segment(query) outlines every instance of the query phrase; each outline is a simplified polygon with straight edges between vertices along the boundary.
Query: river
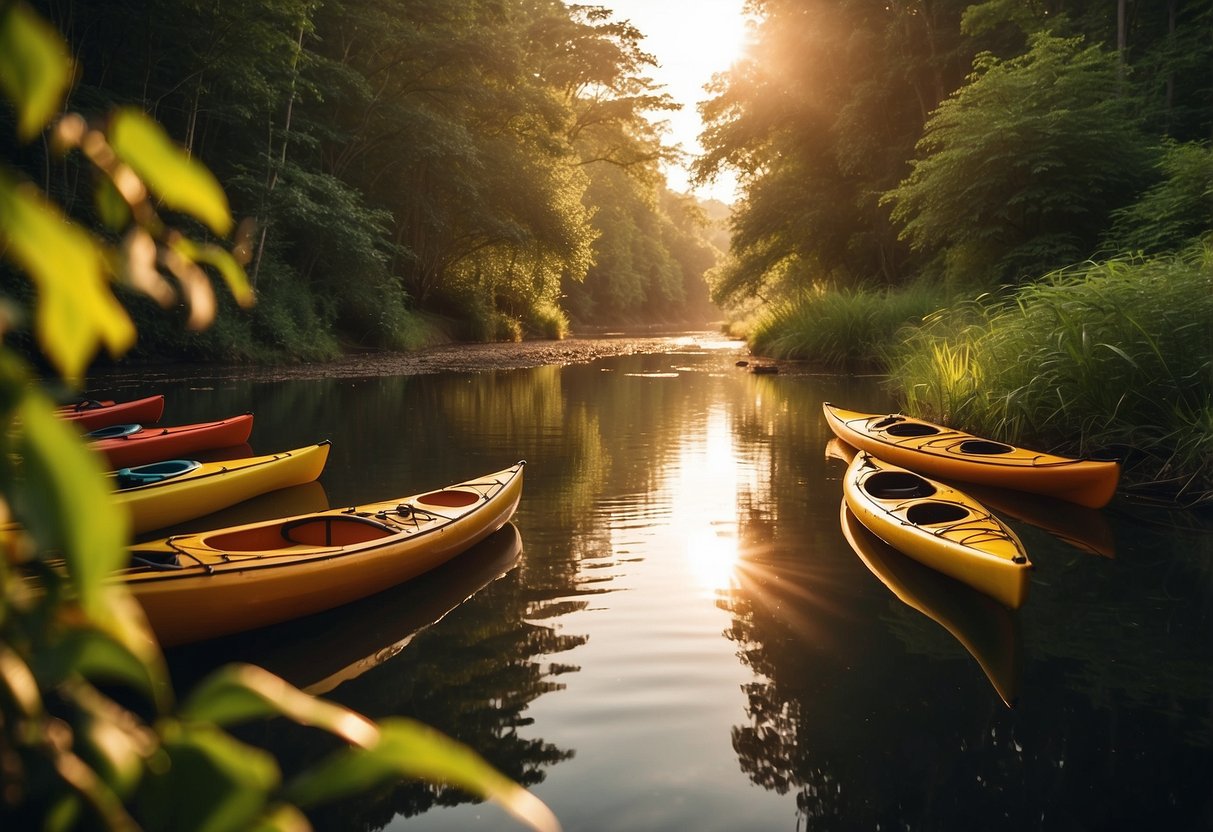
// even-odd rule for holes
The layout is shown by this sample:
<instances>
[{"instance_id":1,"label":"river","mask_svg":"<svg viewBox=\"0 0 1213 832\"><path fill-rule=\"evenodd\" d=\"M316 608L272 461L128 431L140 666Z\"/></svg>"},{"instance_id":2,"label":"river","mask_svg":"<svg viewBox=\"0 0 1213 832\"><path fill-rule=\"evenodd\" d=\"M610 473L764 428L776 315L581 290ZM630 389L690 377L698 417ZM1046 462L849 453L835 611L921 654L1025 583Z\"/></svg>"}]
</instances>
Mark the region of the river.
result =
<instances>
[{"instance_id":1,"label":"river","mask_svg":"<svg viewBox=\"0 0 1213 832\"><path fill-rule=\"evenodd\" d=\"M815 374L790 366L769 374L751 373L741 344L704 334L446 350L389 362L369 355L335 366L273 370L191 367L125 369L95 378L90 395L124 398L164 391L167 425L255 413L251 448L260 455L332 439L331 457L319 484L268 496L207 523L391 499L527 461L523 499L511 525L430 577L343 608L282 626L169 651L170 671L182 691L222 661L252 661L371 717L412 716L468 743L546 802L568 830L1044 829L1213 828L1213 531L1208 518L1117 500L1100 512L1004 495L993 507L1021 536L1035 566L1027 604L1013 613L884 549L856 552L839 529L843 462L829 457L823 400L864 411L888 411L894 403L878 378ZM319 830L518 829L499 809L447 789L402 782L312 816ZM242 730L240 736L274 750L288 774L332 750L316 732L275 721Z\"/></svg>"}]
</instances>

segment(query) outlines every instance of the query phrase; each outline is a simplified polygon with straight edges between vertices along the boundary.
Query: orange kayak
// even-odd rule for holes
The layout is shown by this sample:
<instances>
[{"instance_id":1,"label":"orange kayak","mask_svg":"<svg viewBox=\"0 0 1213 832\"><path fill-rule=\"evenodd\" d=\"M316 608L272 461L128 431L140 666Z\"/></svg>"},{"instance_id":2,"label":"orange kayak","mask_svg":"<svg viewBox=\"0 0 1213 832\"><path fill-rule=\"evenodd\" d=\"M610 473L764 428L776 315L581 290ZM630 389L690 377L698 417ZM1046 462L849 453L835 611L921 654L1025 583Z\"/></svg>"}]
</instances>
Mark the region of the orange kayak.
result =
<instances>
[{"instance_id":1,"label":"orange kayak","mask_svg":"<svg viewBox=\"0 0 1213 832\"><path fill-rule=\"evenodd\" d=\"M933 476L1047 495L1093 508L1104 507L1115 494L1120 473L1119 462L1069 458L1016 447L898 414L868 414L846 410L824 402L823 408L827 422L834 433L846 443L896 465Z\"/></svg>"},{"instance_id":2,"label":"orange kayak","mask_svg":"<svg viewBox=\"0 0 1213 832\"><path fill-rule=\"evenodd\" d=\"M431 571L478 543L511 520L521 497L523 462L511 468L414 496L178 536L132 546L130 567L115 574L142 606L162 646L181 644L253 629L326 610L375 594Z\"/></svg>"},{"instance_id":3,"label":"orange kayak","mask_svg":"<svg viewBox=\"0 0 1213 832\"><path fill-rule=\"evenodd\" d=\"M70 421L88 431L124 423L154 423L160 420L163 413L165 401L163 394L149 397L121 402L111 401L85 400L75 404L62 406L56 412L59 418Z\"/></svg>"},{"instance_id":4,"label":"orange kayak","mask_svg":"<svg viewBox=\"0 0 1213 832\"><path fill-rule=\"evenodd\" d=\"M137 424L108 426L85 435L89 447L105 456L111 469L133 467L169 459L187 457L197 452L243 444L249 439L253 422L253 414L245 414L232 418L211 422L160 428L145 428Z\"/></svg>"}]
</instances>

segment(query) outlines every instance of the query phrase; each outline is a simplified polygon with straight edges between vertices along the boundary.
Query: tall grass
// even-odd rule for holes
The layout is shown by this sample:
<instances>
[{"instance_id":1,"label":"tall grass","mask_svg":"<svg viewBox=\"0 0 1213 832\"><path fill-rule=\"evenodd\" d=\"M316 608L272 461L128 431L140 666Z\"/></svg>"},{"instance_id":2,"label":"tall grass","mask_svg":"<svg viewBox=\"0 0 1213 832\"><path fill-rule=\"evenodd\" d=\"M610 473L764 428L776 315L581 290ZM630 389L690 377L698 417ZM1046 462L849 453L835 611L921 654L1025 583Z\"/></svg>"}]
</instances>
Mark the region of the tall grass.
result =
<instances>
[{"instance_id":1,"label":"tall grass","mask_svg":"<svg viewBox=\"0 0 1213 832\"><path fill-rule=\"evenodd\" d=\"M896 290L839 290L817 287L792 299L778 303L758 313L750 327L748 338L751 349L758 354L774 358L807 360L835 370L877 366L882 352L900 329L908 323L916 323L945 304L948 296L940 289L919 287Z\"/></svg>"},{"instance_id":2,"label":"tall grass","mask_svg":"<svg viewBox=\"0 0 1213 832\"><path fill-rule=\"evenodd\" d=\"M1204 247L1182 255L1090 263L1057 272L1004 298L954 307L930 317L886 354L889 370L908 411L987 435L1082 455L1116 455L1124 457L1129 478L1168 490L1191 501L1213 501L1213 251Z\"/></svg>"}]
</instances>

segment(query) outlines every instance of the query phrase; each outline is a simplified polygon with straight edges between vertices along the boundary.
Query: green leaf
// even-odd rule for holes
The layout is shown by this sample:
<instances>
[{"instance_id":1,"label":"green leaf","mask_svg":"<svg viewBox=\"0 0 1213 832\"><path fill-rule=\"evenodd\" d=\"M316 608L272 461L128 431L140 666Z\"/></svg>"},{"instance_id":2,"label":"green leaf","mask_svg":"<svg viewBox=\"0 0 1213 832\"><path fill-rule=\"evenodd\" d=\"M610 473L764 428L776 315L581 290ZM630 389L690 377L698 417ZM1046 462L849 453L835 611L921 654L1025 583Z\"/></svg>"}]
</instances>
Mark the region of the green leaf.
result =
<instances>
[{"instance_id":1,"label":"green leaf","mask_svg":"<svg viewBox=\"0 0 1213 832\"><path fill-rule=\"evenodd\" d=\"M185 237L177 237L170 241L171 247L180 254L197 263L202 263L212 266L220 273L236 301L242 308L249 308L254 302L254 295L246 273L230 252L216 245L210 244L199 244Z\"/></svg>"},{"instance_id":2,"label":"green leaf","mask_svg":"<svg viewBox=\"0 0 1213 832\"><path fill-rule=\"evenodd\" d=\"M205 245L200 247L196 255L196 260L211 265L220 273L236 301L242 308L249 308L254 302L254 295L246 274L243 268L227 250L215 245Z\"/></svg>"},{"instance_id":3,"label":"green leaf","mask_svg":"<svg viewBox=\"0 0 1213 832\"><path fill-rule=\"evenodd\" d=\"M221 832L252 827L265 809L269 793L278 786L280 775L276 762L264 751L241 743L212 726L188 726L175 723L162 724L163 746L171 761L167 769L148 778L139 792L140 815L145 828L169 830L176 832Z\"/></svg>"},{"instance_id":4,"label":"green leaf","mask_svg":"<svg viewBox=\"0 0 1213 832\"><path fill-rule=\"evenodd\" d=\"M87 614L101 622L113 615L103 579L125 562L129 520L114 504L99 457L85 447L76 428L55 416L50 401L41 394L30 390L17 408L21 430L15 446L22 461L21 481L17 495L20 520L42 545L41 549L61 552L67 564L69 575Z\"/></svg>"},{"instance_id":5,"label":"green leaf","mask_svg":"<svg viewBox=\"0 0 1213 832\"><path fill-rule=\"evenodd\" d=\"M94 195L94 204L99 218L106 228L115 232L119 232L129 224L131 217L130 208L110 179L102 177L97 177Z\"/></svg>"},{"instance_id":6,"label":"green leaf","mask_svg":"<svg viewBox=\"0 0 1213 832\"><path fill-rule=\"evenodd\" d=\"M32 186L16 183L0 170L0 243L7 243L5 253L31 277L40 295L36 319L36 329L40 346L63 375L70 380L79 379L101 344L115 357L121 355L135 342L135 329L125 311L110 291L99 246L78 226L70 222Z\"/></svg>"},{"instance_id":7,"label":"green leaf","mask_svg":"<svg viewBox=\"0 0 1213 832\"><path fill-rule=\"evenodd\" d=\"M432 782L451 784L471 793L494 801L519 820L537 830L559 830L559 822L546 805L532 794L494 769L471 749L418 722L405 719L389 719L380 723L380 739L373 747L355 748L339 752L297 778L286 789L287 797L302 806L314 805L364 791L391 778L417 778Z\"/></svg>"},{"instance_id":8,"label":"green leaf","mask_svg":"<svg viewBox=\"0 0 1213 832\"><path fill-rule=\"evenodd\" d=\"M228 725L253 719L277 716L284 716L298 723L323 729L350 743L361 745L373 743L378 735L374 723L342 706L312 697L260 667L235 663L220 668L198 685L180 711L183 718Z\"/></svg>"},{"instance_id":9,"label":"green leaf","mask_svg":"<svg viewBox=\"0 0 1213 832\"><path fill-rule=\"evenodd\" d=\"M125 163L171 208L190 214L210 227L217 234L227 236L233 225L227 199L219 183L206 167L193 159L181 148L173 142L163 128L143 112L130 107L117 110L112 116L108 133L111 146L119 158Z\"/></svg>"},{"instance_id":10,"label":"green leaf","mask_svg":"<svg viewBox=\"0 0 1213 832\"><path fill-rule=\"evenodd\" d=\"M312 697L257 666L230 664L203 680L180 710L182 718L220 725L269 716L284 716L302 724L318 727L346 740L353 747L297 779L290 787L288 798L302 805L312 805L352 793L393 777L418 777L437 782L448 782L497 802L514 815L539 830L559 829L558 822L542 802L495 770L469 748L421 724L407 720L391 720L379 726L344 707Z\"/></svg>"},{"instance_id":11,"label":"green leaf","mask_svg":"<svg viewBox=\"0 0 1213 832\"><path fill-rule=\"evenodd\" d=\"M311 832L312 827L305 815L292 805L282 804L274 807L256 822L247 832Z\"/></svg>"},{"instance_id":12,"label":"green leaf","mask_svg":"<svg viewBox=\"0 0 1213 832\"><path fill-rule=\"evenodd\" d=\"M152 733L142 726L113 712L106 713L104 709L83 713L79 718L75 727L75 750L95 771L102 782L117 796L124 799L134 791L142 776L148 750L148 738Z\"/></svg>"},{"instance_id":13,"label":"green leaf","mask_svg":"<svg viewBox=\"0 0 1213 832\"><path fill-rule=\"evenodd\" d=\"M5 3L0 6L0 88L14 105L18 114L17 132L20 139L28 142L48 123L58 109L71 80L71 64L65 43L55 30L24 3Z\"/></svg>"},{"instance_id":14,"label":"green leaf","mask_svg":"<svg viewBox=\"0 0 1213 832\"><path fill-rule=\"evenodd\" d=\"M144 657L136 654L105 632L80 628L68 630L61 642L41 652L34 658L39 677L51 687L76 674L97 683L120 683L125 684L146 695L152 695L156 685L161 682L154 667L145 663Z\"/></svg>"}]
</instances>

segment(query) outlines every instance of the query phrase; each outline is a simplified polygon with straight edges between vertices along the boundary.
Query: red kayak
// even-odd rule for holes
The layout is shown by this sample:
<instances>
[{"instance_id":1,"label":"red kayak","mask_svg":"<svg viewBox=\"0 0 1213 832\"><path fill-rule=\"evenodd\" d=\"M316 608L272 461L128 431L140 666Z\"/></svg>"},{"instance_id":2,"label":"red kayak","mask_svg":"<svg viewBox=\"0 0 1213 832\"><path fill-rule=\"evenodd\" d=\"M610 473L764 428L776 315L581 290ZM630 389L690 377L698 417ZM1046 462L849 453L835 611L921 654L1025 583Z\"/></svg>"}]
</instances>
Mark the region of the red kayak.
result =
<instances>
[{"instance_id":1,"label":"red kayak","mask_svg":"<svg viewBox=\"0 0 1213 832\"><path fill-rule=\"evenodd\" d=\"M66 405L57 409L57 415L62 419L70 421L88 431L124 423L153 423L159 421L163 413L165 403L163 394L123 402L86 400L73 405Z\"/></svg>"},{"instance_id":2,"label":"red kayak","mask_svg":"<svg viewBox=\"0 0 1213 832\"><path fill-rule=\"evenodd\" d=\"M198 452L244 444L249 439L253 422L252 413L219 421L161 428L145 428L136 424L110 426L85 435L90 447L106 456L112 469L137 466L170 459L187 457Z\"/></svg>"}]
</instances>

